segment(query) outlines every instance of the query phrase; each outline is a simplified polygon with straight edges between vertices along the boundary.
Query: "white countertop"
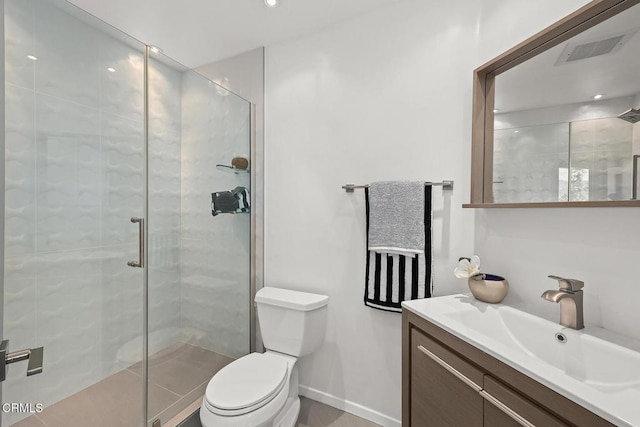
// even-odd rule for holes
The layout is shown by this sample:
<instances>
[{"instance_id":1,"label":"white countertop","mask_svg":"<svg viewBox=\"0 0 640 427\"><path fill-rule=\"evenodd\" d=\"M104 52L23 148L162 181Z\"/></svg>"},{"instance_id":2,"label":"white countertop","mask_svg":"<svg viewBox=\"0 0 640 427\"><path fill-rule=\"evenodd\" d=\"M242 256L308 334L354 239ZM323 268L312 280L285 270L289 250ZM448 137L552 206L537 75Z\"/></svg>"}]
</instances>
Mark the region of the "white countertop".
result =
<instances>
[{"instance_id":1,"label":"white countertop","mask_svg":"<svg viewBox=\"0 0 640 427\"><path fill-rule=\"evenodd\" d=\"M402 302L403 307L449 332L618 426L632 427L640 424L640 343L616 335L597 327L587 326L579 332L502 304L488 304L475 300L469 293L446 296ZM556 331L566 335L567 341L564 345L555 340Z\"/></svg>"}]
</instances>

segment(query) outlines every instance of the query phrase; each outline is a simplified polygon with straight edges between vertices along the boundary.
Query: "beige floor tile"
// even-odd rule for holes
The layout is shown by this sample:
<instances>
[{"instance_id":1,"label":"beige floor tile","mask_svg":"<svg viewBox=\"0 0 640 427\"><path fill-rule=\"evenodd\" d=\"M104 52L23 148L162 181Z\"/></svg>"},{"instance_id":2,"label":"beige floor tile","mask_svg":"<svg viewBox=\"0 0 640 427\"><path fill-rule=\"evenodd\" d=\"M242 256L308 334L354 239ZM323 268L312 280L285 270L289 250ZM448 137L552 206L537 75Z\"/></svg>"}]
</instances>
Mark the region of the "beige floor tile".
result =
<instances>
[{"instance_id":1,"label":"beige floor tile","mask_svg":"<svg viewBox=\"0 0 640 427\"><path fill-rule=\"evenodd\" d=\"M301 397L301 408L296 427L381 427L377 424L313 400ZM172 422L179 422L178 427L201 427L198 410L195 409L196 405L191 410L196 412L188 416L184 421L180 422L174 419Z\"/></svg>"},{"instance_id":2,"label":"beige floor tile","mask_svg":"<svg viewBox=\"0 0 640 427\"><path fill-rule=\"evenodd\" d=\"M189 364L173 359L169 359L161 363L150 365L149 370L149 383L166 389L180 396L184 396L198 386L212 377L215 371L198 366ZM129 369L138 376L142 376L142 369L134 368Z\"/></svg>"},{"instance_id":3,"label":"beige floor tile","mask_svg":"<svg viewBox=\"0 0 640 427\"><path fill-rule=\"evenodd\" d=\"M218 371L223 367L235 360L234 359L205 349L188 344L184 344L174 351L174 359L190 364L204 367L211 370L214 373Z\"/></svg>"},{"instance_id":4,"label":"beige floor tile","mask_svg":"<svg viewBox=\"0 0 640 427\"><path fill-rule=\"evenodd\" d=\"M139 425L142 414L142 389L141 376L133 372L138 370L141 375L141 365L113 375L98 383L48 408L37 417L31 416L11 427L128 427ZM158 414L163 411L178 410L180 396L187 394L200 386L222 367L234 360L206 350L186 344L172 346L156 354L150 364L149 414ZM301 397L301 409L296 427L379 427L377 424L313 400ZM199 424L198 417L191 421ZM169 390L177 390L175 394Z\"/></svg>"},{"instance_id":5,"label":"beige floor tile","mask_svg":"<svg viewBox=\"0 0 640 427\"><path fill-rule=\"evenodd\" d=\"M49 427L84 427L88 426L97 427L129 427L141 424L142 412L142 387L141 378L131 372L125 370L111 376L98 383L47 408L38 417ZM157 386L149 385L149 398L150 412L157 412L178 400L179 396Z\"/></svg>"},{"instance_id":6,"label":"beige floor tile","mask_svg":"<svg viewBox=\"0 0 640 427\"><path fill-rule=\"evenodd\" d=\"M152 354L149 358L149 365L160 364L165 362L175 357L177 351L186 344L180 342L169 346L157 352ZM142 370L142 361L132 364L128 369L133 371Z\"/></svg>"},{"instance_id":7,"label":"beige floor tile","mask_svg":"<svg viewBox=\"0 0 640 427\"><path fill-rule=\"evenodd\" d=\"M36 415L32 415L18 422L11 425L11 427L46 427L44 423L38 419Z\"/></svg>"},{"instance_id":8,"label":"beige floor tile","mask_svg":"<svg viewBox=\"0 0 640 427\"><path fill-rule=\"evenodd\" d=\"M208 382L219 369L234 360L210 351L187 344L183 344L179 346L172 346L170 350L160 352L150 358L149 371L149 384L155 384L181 396L186 395L204 382ZM142 376L142 365L136 364L128 369L138 375Z\"/></svg>"},{"instance_id":9,"label":"beige floor tile","mask_svg":"<svg viewBox=\"0 0 640 427\"><path fill-rule=\"evenodd\" d=\"M296 427L379 427L379 425L364 419L329 406L303 397L301 397L301 406L300 413Z\"/></svg>"},{"instance_id":10,"label":"beige floor tile","mask_svg":"<svg viewBox=\"0 0 640 427\"><path fill-rule=\"evenodd\" d=\"M203 383L209 381L217 371L213 369L187 363L174 359L160 366L150 368L149 373L149 379L150 383L156 384L169 390L181 396L185 395Z\"/></svg>"}]
</instances>

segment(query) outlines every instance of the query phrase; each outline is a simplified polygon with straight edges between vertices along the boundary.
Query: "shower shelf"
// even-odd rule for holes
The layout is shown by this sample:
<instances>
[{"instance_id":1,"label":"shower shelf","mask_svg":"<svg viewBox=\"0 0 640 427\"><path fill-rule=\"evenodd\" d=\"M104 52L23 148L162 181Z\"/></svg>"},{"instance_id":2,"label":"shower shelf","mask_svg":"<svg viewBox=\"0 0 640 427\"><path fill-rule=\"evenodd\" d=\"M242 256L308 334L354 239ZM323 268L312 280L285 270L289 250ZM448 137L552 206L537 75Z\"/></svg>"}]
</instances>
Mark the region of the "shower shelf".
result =
<instances>
[{"instance_id":1,"label":"shower shelf","mask_svg":"<svg viewBox=\"0 0 640 427\"><path fill-rule=\"evenodd\" d=\"M217 169L228 173L241 174L246 174L250 173L250 169L243 169L237 168L233 166L219 164L215 166Z\"/></svg>"}]
</instances>

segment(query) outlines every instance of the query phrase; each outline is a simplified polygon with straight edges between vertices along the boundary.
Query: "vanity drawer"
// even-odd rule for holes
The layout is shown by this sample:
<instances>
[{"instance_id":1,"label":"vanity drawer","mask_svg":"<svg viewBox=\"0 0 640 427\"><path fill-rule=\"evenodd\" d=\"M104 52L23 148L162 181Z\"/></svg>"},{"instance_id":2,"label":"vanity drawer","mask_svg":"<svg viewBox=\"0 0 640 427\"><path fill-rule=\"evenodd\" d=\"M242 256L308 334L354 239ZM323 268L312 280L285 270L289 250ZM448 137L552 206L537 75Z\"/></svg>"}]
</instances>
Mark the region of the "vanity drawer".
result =
<instances>
[{"instance_id":1,"label":"vanity drawer","mask_svg":"<svg viewBox=\"0 0 640 427\"><path fill-rule=\"evenodd\" d=\"M527 425L527 422L534 426L555 427L566 427L571 425L564 422L514 391L497 381L489 375L485 375L484 380L484 389L481 393L484 399L484 426L506 427ZM520 417L526 422L519 422L514 418ZM513 417L508 414L511 413Z\"/></svg>"},{"instance_id":2,"label":"vanity drawer","mask_svg":"<svg viewBox=\"0 0 640 427\"><path fill-rule=\"evenodd\" d=\"M446 348L414 328L411 334L411 370L413 374L411 380L410 425L424 427L456 426L475 427L482 427L483 400L479 393L482 384L483 376L482 372Z\"/></svg>"}]
</instances>

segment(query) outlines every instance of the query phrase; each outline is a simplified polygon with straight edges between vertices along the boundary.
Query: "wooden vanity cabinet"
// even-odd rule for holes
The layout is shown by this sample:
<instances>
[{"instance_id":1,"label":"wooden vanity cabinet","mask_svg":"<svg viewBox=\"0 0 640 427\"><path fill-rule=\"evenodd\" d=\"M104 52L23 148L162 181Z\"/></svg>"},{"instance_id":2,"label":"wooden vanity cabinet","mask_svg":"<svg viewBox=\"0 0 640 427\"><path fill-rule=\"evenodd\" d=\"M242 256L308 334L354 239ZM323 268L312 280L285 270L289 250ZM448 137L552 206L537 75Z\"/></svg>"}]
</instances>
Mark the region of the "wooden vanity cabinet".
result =
<instances>
[{"instance_id":1,"label":"wooden vanity cabinet","mask_svg":"<svg viewBox=\"0 0 640 427\"><path fill-rule=\"evenodd\" d=\"M521 395L505 386L490 376L485 374L483 385L484 411L483 418L485 426L496 426L500 427L521 426L527 422L535 426L554 427L571 426L567 422L546 411L542 408ZM519 422L507 414L509 410L523 418L524 422ZM501 409L499 405L504 405L506 408Z\"/></svg>"},{"instance_id":2,"label":"wooden vanity cabinet","mask_svg":"<svg viewBox=\"0 0 640 427\"><path fill-rule=\"evenodd\" d=\"M411 401L411 423L415 426L458 426L483 427L483 399L475 388L469 384L457 378L435 361L434 357L444 361L467 377L472 384L483 382L483 373L414 328L411 333L412 370L411 395L417 397Z\"/></svg>"},{"instance_id":3,"label":"wooden vanity cabinet","mask_svg":"<svg viewBox=\"0 0 640 427\"><path fill-rule=\"evenodd\" d=\"M597 427L614 425L579 405L415 314L403 309L403 350L402 425L408 427L480 427L541 426L545 427L582 426Z\"/></svg>"}]
</instances>

